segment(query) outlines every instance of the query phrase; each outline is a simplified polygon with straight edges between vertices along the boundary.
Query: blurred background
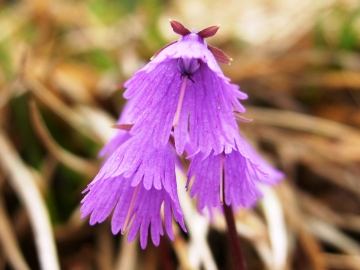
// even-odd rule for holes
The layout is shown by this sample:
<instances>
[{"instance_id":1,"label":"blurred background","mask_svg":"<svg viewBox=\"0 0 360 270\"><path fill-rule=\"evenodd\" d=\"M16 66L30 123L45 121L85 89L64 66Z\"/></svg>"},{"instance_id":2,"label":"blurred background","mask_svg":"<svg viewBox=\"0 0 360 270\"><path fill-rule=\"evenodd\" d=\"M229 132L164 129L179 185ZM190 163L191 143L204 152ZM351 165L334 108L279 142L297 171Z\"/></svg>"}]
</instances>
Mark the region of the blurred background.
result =
<instances>
[{"instance_id":1,"label":"blurred background","mask_svg":"<svg viewBox=\"0 0 360 270\"><path fill-rule=\"evenodd\" d=\"M110 126L114 124L124 104L122 83L147 62L152 55L164 45L178 38L169 25L168 18L182 22L186 27L200 30L211 25L222 25L217 35L207 40L209 44L219 47L235 60L228 66L222 65L225 74L250 96L245 103L248 110L244 116L254 120L250 123L240 123L240 130L271 164L285 172L287 178L273 189L264 189L264 199L253 209L241 209L236 215L236 224L248 269L360 269L360 3L356 0L258 0L249 1L183 0L133 0L61 0L0 0L0 269L102 269L232 269L225 224L222 215L215 215L212 222L197 213L195 203L184 191L184 176L179 175L179 194L188 232L185 236L177 227L174 243L162 236L160 247L155 248L149 240L147 250L141 250L138 241L127 243L126 236L112 236L108 220L102 224L90 227L87 219L80 220L79 205L83 191L95 175L101 162L96 156L115 131Z\"/></svg>"}]
</instances>

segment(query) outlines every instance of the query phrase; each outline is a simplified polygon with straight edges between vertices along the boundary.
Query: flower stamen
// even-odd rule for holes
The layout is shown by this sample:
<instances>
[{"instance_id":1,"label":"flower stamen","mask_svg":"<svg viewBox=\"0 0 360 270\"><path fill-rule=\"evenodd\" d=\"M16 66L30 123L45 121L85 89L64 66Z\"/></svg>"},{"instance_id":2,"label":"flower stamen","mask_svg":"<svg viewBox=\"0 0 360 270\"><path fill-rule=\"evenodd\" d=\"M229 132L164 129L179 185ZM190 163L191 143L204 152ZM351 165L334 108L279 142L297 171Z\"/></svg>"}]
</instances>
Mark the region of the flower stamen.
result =
<instances>
[{"instance_id":1,"label":"flower stamen","mask_svg":"<svg viewBox=\"0 0 360 270\"><path fill-rule=\"evenodd\" d=\"M182 106L184 98L185 92L186 87L187 83L189 77L188 76L184 76L183 79L180 92L180 96L179 98L176 112L173 125L175 129L178 125L178 124L180 116Z\"/></svg>"},{"instance_id":2,"label":"flower stamen","mask_svg":"<svg viewBox=\"0 0 360 270\"><path fill-rule=\"evenodd\" d=\"M224 172L223 168L224 162L223 160L224 158L223 154L220 154L220 204L223 205L224 203Z\"/></svg>"},{"instance_id":3,"label":"flower stamen","mask_svg":"<svg viewBox=\"0 0 360 270\"><path fill-rule=\"evenodd\" d=\"M141 184L141 183L137 185L134 192L129 208L124 224L122 231L121 229L121 233L123 236L126 232L128 226L130 222L131 212L132 214L133 206L134 206L138 191Z\"/></svg>"}]
</instances>

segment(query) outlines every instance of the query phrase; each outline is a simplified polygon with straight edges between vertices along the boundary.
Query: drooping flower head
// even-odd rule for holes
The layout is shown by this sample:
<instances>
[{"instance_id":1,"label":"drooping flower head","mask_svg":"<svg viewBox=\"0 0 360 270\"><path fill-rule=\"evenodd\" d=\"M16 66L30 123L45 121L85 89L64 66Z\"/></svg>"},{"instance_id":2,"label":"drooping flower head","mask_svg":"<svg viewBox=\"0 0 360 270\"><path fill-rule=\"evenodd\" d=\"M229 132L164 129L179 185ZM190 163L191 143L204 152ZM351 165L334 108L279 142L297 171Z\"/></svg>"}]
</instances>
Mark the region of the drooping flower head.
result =
<instances>
[{"instance_id":1,"label":"drooping flower head","mask_svg":"<svg viewBox=\"0 0 360 270\"><path fill-rule=\"evenodd\" d=\"M192 144L200 151L207 155L213 150L216 155L222 152L229 153L236 148L237 144L241 144L239 137L237 124L233 114L234 110L241 112L246 111L237 99L246 99L247 95L239 91L239 87L230 83L229 79L225 77L218 65L217 61L224 63L228 63L232 60L220 50L207 44L204 39L215 35L219 27L214 25L199 32L188 30L177 22L171 21L172 29L182 37L178 41L171 43L160 50L144 68L134 74L133 78L125 83L126 90L124 97L133 101L129 114L130 120L135 124L130 133L134 134L143 132L153 134L156 139L153 143L157 146L166 144L173 128L177 154L183 153L188 134Z\"/></svg>"},{"instance_id":2,"label":"drooping flower head","mask_svg":"<svg viewBox=\"0 0 360 270\"><path fill-rule=\"evenodd\" d=\"M173 239L172 224L172 215L179 224L186 231L183 219L183 215L178 198L175 175L175 156L172 148L170 144L157 148L151 147L148 142L139 136L135 135L120 146L108 157L93 181L84 192L89 192L82 201L83 205L81 208L82 218L91 214L90 221L91 225L102 222L114 211L111 225L114 234L120 232L125 233L130 226L130 228L128 240L132 241L140 229L140 236L141 246L145 249L147 242L148 229L150 228L152 239L155 245L159 245L159 236L163 234L161 222L161 206L164 205L165 227L170 238Z\"/></svg>"},{"instance_id":3,"label":"drooping flower head","mask_svg":"<svg viewBox=\"0 0 360 270\"><path fill-rule=\"evenodd\" d=\"M284 177L283 173L275 169L271 166L261 157L260 157L248 142L243 137L243 144L246 148L249 158L243 156L240 152L235 150L228 154L222 153L218 155L211 154L206 157L201 153L195 154L191 159L191 164L188 173L188 180L186 188L191 188L190 197L198 196L198 207L200 211L207 207L211 212L211 208L216 208L222 204L231 205L235 207L252 207L258 198L262 196L260 189L260 185L272 185L276 184Z\"/></svg>"}]
</instances>

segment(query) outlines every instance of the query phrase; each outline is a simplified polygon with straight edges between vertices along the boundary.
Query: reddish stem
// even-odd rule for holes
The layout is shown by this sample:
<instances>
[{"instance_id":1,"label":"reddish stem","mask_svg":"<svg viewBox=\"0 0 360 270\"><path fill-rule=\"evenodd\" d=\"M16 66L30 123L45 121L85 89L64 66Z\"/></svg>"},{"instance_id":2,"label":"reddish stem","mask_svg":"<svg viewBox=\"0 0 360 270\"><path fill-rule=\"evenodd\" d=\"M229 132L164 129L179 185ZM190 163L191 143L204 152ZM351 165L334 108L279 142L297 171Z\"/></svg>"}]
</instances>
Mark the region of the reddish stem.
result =
<instances>
[{"instance_id":1,"label":"reddish stem","mask_svg":"<svg viewBox=\"0 0 360 270\"><path fill-rule=\"evenodd\" d=\"M229 237L231 254L233 262L234 270L246 270L245 262L243 256L238 236L236 230L234 217L232 207L225 204L224 202L223 207L226 221L228 230L228 235Z\"/></svg>"}]
</instances>

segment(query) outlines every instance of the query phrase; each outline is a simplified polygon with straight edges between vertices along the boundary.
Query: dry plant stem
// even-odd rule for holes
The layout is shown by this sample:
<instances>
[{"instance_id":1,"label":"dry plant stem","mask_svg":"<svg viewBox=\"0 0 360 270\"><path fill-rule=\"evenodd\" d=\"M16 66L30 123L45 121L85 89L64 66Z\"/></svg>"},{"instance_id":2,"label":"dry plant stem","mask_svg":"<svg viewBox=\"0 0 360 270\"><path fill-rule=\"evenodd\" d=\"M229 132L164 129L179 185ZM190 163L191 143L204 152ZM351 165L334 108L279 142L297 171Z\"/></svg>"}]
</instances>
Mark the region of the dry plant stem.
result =
<instances>
[{"instance_id":1,"label":"dry plant stem","mask_svg":"<svg viewBox=\"0 0 360 270\"><path fill-rule=\"evenodd\" d=\"M357 241L356 241L347 235L339 229L331 224L328 223L316 218L312 217L307 217L307 224L313 235L325 242L350 255L360 256L360 246Z\"/></svg>"},{"instance_id":2,"label":"dry plant stem","mask_svg":"<svg viewBox=\"0 0 360 270\"><path fill-rule=\"evenodd\" d=\"M84 229L82 228L86 221L85 219L81 219L80 206L77 206L73 211L70 217L66 223L59 225L58 225L54 227L54 231L56 242L63 242L73 238L74 236L78 236L81 233L86 233Z\"/></svg>"},{"instance_id":3,"label":"dry plant stem","mask_svg":"<svg viewBox=\"0 0 360 270\"><path fill-rule=\"evenodd\" d=\"M137 269L138 259L138 244L136 241L130 242L128 242L126 237L121 237L120 240L120 246L115 265L113 269L116 270L123 270L121 269L133 270Z\"/></svg>"},{"instance_id":4,"label":"dry plant stem","mask_svg":"<svg viewBox=\"0 0 360 270\"><path fill-rule=\"evenodd\" d=\"M96 233L96 240L98 248L98 250L96 256L96 261L99 268L98 269L106 270L110 270L112 269L113 261L114 253L113 255L114 246L112 240L112 235L108 228L105 224L101 224L101 226L98 226Z\"/></svg>"},{"instance_id":5,"label":"dry plant stem","mask_svg":"<svg viewBox=\"0 0 360 270\"><path fill-rule=\"evenodd\" d=\"M262 208L267 224L269 239L272 249L273 264L272 269L284 269L285 267L289 249L287 235L285 220L282 206L278 196L273 189L267 187L263 187L262 191L264 195L263 199L261 203Z\"/></svg>"},{"instance_id":6,"label":"dry plant stem","mask_svg":"<svg viewBox=\"0 0 360 270\"><path fill-rule=\"evenodd\" d=\"M347 126L330 120L323 119L318 117L310 116L294 112L272 109L266 109L248 106L246 116L252 119L254 119L254 123L270 125L316 134L335 139L341 139L346 138L346 140L350 140L358 145L359 145L358 137L360 134L356 129Z\"/></svg>"},{"instance_id":7,"label":"dry plant stem","mask_svg":"<svg viewBox=\"0 0 360 270\"><path fill-rule=\"evenodd\" d=\"M226 222L228 230L228 235L229 237L231 254L233 261L233 265L235 270L246 270L245 264L241 248L236 229L234 217L232 207L225 204L224 202L223 206Z\"/></svg>"},{"instance_id":8,"label":"dry plant stem","mask_svg":"<svg viewBox=\"0 0 360 270\"><path fill-rule=\"evenodd\" d=\"M180 232L180 230L176 225L175 227L173 222L174 237L174 241L170 243L177 257L179 264L179 269L192 269L191 265L189 263L188 259L188 255L187 255L189 251L187 245L187 244L184 238Z\"/></svg>"},{"instance_id":9,"label":"dry plant stem","mask_svg":"<svg viewBox=\"0 0 360 270\"><path fill-rule=\"evenodd\" d=\"M299 201L292 187L287 183L283 183L280 187L280 197L283 202L283 208L289 224L289 228L295 231L299 239L299 243L302 247L304 251L306 256L311 264L311 269L318 270L325 270L326 268L321 247L318 240L315 237L309 230L308 225L309 219L304 215L299 207Z\"/></svg>"},{"instance_id":10,"label":"dry plant stem","mask_svg":"<svg viewBox=\"0 0 360 270\"><path fill-rule=\"evenodd\" d=\"M28 72L24 78L24 82L26 86L30 89L33 94L50 109L80 133L90 139L100 144L103 143L91 129L88 123L85 118L72 108L63 103L60 99L56 96L43 84L33 75Z\"/></svg>"},{"instance_id":11,"label":"dry plant stem","mask_svg":"<svg viewBox=\"0 0 360 270\"><path fill-rule=\"evenodd\" d=\"M360 268L360 256L348 255L340 255L336 254L324 253L323 255L325 259L327 266L332 269L340 269L338 270L345 269L355 269L359 270Z\"/></svg>"},{"instance_id":12,"label":"dry plant stem","mask_svg":"<svg viewBox=\"0 0 360 270\"><path fill-rule=\"evenodd\" d=\"M78 157L70 152L65 150L58 145L51 136L45 125L38 109L35 102L30 102L30 114L33 125L35 130L41 141L53 156L57 158L61 162L73 170L86 175L92 178L96 173L98 169L96 164L83 158Z\"/></svg>"},{"instance_id":13,"label":"dry plant stem","mask_svg":"<svg viewBox=\"0 0 360 270\"><path fill-rule=\"evenodd\" d=\"M175 269L175 267L171 257L170 254L169 243L168 245L167 239L164 239L164 237L161 237L160 242L159 251L161 259L160 263L162 267L164 270L168 270Z\"/></svg>"},{"instance_id":14,"label":"dry plant stem","mask_svg":"<svg viewBox=\"0 0 360 270\"><path fill-rule=\"evenodd\" d=\"M45 203L34 180L32 175L23 163L10 141L0 128L0 167L8 177L9 182L19 197L22 203L26 209L34 232L34 237L40 263L41 269L48 270L56 270L60 269L52 229L48 212L46 208Z\"/></svg>"},{"instance_id":15,"label":"dry plant stem","mask_svg":"<svg viewBox=\"0 0 360 270\"><path fill-rule=\"evenodd\" d=\"M188 253L187 254L187 261L182 260L182 264L185 266L189 266L185 269L200 269L200 263L204 265L204 269L210 270L214 270L218 269L210 249L207 239L208 232L209 222L207 218L199 214L193 204L185 189L180 187L185 186L186 181L186 177L183 172L176 168L176 176L180 200L182 203L182 207L184 214L184 218L187 225L187 229L190 236L190 241L187 246ZM186 258L184 256L180 258Z\"/></svg>"},{"instance_id":16,"label":"dry plant stem","mask_svg":"<svg viewBox=\"0 0 360 270\"><path fill-rule=\"evenodd\" d=\"M16 238L12 225L8 216L6 212L2 198L0 196L0 239L2 246L2 248L8 259L10 264L14 269L21 270L31 270L24 258L21 252L18 244Z\"/></svg>"}]
</instances>

